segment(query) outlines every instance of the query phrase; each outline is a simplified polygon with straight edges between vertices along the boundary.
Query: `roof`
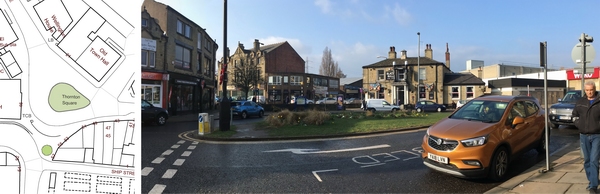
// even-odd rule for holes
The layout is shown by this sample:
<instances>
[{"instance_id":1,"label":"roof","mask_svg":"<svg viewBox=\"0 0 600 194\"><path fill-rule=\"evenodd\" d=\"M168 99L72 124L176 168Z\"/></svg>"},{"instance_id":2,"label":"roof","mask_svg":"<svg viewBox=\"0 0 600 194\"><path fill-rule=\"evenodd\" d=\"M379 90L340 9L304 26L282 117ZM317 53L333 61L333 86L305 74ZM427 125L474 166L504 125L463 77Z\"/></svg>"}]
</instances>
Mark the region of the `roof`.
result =
<instances>
[{"instance_id":1,"label":"roof","mask_svg":"<svg viewBox=\"0 0 600 194\"><path fill-rule=\"evenodd\" d=\"M544 80L542 79L537 79L515 78L506 78L508 79L490 80L487 82L490 84L488 84L490 88L516 87L528 87L526 86L535 87L544 87ZM566 80L547 80L547 86L550 87L556 87L565 88L566 86Z\"/></svg>"},{"instance_id":2,"label":"roof","mask_svg":"<svg viewBox=\"0 0 600 194\"><path fill-rule=\"evenodd\" d=\"M444 75L444 85L485 85L485 83L481 79L470 73L465 74L459 73L447 73L445 74Z\"/></svg>"},{"instance_id":3,"label":"roof","mask_svg":"<svg viewBox=\"0 0 600 194\"><path fill-rule=\"evenodd\" d=\"M392 59L387 59L365 66L361 67L363 68L384 67L393 67L393 62L395 62L397 66L398 65L404 65L406 60L408 65L417 65L419 61L420 66L421 65L427 65L444 64L442 63L426 57L420 57L420 60L416 57L408 57L405 59L398 58Z\"/></svg>"},{"instance_id":4,"label":"roof","mask_svg":"<svg viewBox=\"0 0 600 194\"><path fill-rule=\"evenodd\" d=\"M346 85L351 84L355 82L359 81L363 79L362 77L356 77L354 78L340 78L340 83L338 84L342 85Z\"/></svg>"},{"instance_id":5,"label":"roof","mask_svg":"<svg viewBox=\"0 0 600 194\"><path fill-rule=\"evenodd\" d=\"M278 43L277 43L261 46L259 49L264 52L270 52L275 49L284 44L288 42L286 41ZM249 49L244 49L243 51L244 53L248 53L252 52L253 48Z\"/></svg>"}]
</instances>

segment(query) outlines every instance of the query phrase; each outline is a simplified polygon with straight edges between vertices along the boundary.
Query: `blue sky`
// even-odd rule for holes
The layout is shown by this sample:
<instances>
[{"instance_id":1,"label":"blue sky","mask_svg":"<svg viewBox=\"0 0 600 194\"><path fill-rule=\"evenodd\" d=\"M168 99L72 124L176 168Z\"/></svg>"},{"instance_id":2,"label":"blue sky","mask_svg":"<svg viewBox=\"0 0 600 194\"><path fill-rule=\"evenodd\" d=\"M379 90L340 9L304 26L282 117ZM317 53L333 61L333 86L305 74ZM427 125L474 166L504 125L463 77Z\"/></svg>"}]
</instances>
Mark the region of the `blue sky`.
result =
<instances>
[{"instance_id":1,"label":"blue sky","mask_svg":"<svg viewBox=\"0 0 600 194\"><path fill-rule=\"evenodd\" d=\"M384 59L376 56L388 56L389 46L395 46L399 56L401 50L407 50L408 57L416 57L418 40L417 32L421 32L421 56L424 56L425 44L432 44L434 60L445 62L445 47L448 42L451 56L451 70L456 72L466 70L466 60L483 60L486 66L500 63L517 65L539 66L539 42L548 41L548 64L557 69L561 67L570 68L576 67L571 58L571 52L583 32L596 39L595 46L600 40L600 1L593 0L585 1L543 1L539 0L497 1L463 0L458 1L430 0L425 1L411 0L402 1L382 0L228 0L228 45L232 51L237 47L238 40L247 48L252 47L253 40L257 39L266 44L288 41L305 61L308 57L309 73L317 73L325 47L331 48L334 59L349 77L362 77L362 67ZM218 58L222 57L223 39L223 0L156 0L172 7L204 28L219 45ZM600 66L600 58L591 63L595 66ZM600 48L596 47L599 55Z\"/></svg>"}]
</instances>

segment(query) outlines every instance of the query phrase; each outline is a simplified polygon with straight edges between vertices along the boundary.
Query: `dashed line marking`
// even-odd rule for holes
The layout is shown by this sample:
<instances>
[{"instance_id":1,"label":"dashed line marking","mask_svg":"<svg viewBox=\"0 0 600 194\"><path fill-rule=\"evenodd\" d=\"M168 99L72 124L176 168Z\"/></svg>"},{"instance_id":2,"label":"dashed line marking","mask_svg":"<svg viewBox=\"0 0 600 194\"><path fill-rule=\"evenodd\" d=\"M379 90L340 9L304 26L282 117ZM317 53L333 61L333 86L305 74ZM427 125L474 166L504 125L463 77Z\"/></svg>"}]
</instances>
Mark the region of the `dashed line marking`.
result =
<instances>
[{"instance_id":1,"label":"dashed line marking","mask_svg":"<svg viewBox=\"0 0 600 194\"><path fill-rule=\"evenodd\" d=\"M191 144L193 145L197 145L199 143L197 142L196 141Z\"/></svg>"},{"instance_id":2,"label":"dashed line marking","mask_svg":"<svg viewBox=\"0 0 600 194\"><path fill-rule=\"evenodd\" d=\"M182 155L181 156L187 157L191 155L192 152L190 151L184 151Z\"/></svg>"},{"instance_id":3,"label":"dashed line marking","mask_svg":"<svg viewBox=\"0 0 600 194\"><path fill-rule=\"evenodd\" d=\"M189 145L188 150L193 150L197 147L195 146L190 146Z\"/></svg>"},{"instance_id":4,"label":"dashed line marking","mask_svg":"<svg viewBox=\"0 0 600 194\"><path fill-rule=\"evenodd\" d=\"M176 169L169 169L163 174L162 178L165 179L170 179L174 176L177 171Z\"/></svg>"},{"instance_id":5,"label":"dashed line marking","mask_svg":"<svg viewBox=\"0 0 600 194\"><path fill-rule=\"evenodd\" d=\"M329 169L331 170L326 170L312 171L313 175L316 177L319 182L322 182L321 178L319 177L317 173L320 172L325 172L336 171L339 169Z\"/></svg>"},{"instance_id":6,"label":"dashed line marking","mask_svg":"<svg viewBox=\"0 0 600 194\"><path fill-rule=\"evenodd\" d=\"M181 166L185 161L185 159L178 159L172 164L176 166Z\"/></svg>"},{"instance_id":7,"label":"dashed line marking","mask_svg":"<svg viewBox=\"0 0 600 194\"><path fill-rule=\"evenodd\" d=\"M181 144L185 143L185 140L180 140L180 142L179 140L177 144Z\"/></svg>"},{"instance_id":8,"label":"dashed line marking","mask_svg":"<svg viewBox=\"0 0 600 194\"><path fill-rule=\"evenodd\" d=\"M173 153L173 150L169 150L171 149L167 150L160 155L171 155L169 154Z\"/></svg>"},{"instance_id":9,"label":"dashed line marking","mask_svg":"<svg viewBox=\"0 0 600 194\"><path fill-rule=\"evenodd\" d=\"M150 167L146 167L142 169L142 176L148 176L148 174L155 168Z\"/></svg>"},{"instance_id":10,"label":"dashed line marking","mask_svg":"<svg viewBox=\"0 0 600 194\"><path fill-rule=\"evenodd\" d=\"M153 162L150 163L159 164L166 158L160 157L158 157L152 161Z\"/></svg>"},{"instance_id":11,"label":"dashed line marking","mask_svg":"<svg viewBox=\"0 0 600 194\"><path fill-rule=\"evenodd\" d=\"M155 184L154 186L149 193L150 194L162 194L162 193L166 187L166 185L159 184Z\"/></svg>"},{"instance_id":12,"label":"dashed line marking","mask_svg":"<svg viewBox=\"0 0 600 194\"><path fill-rule=\"evenodd\" d=\"M385 163L379 163L377 164L368 165L364 166L361 166L361 168L370 167L381 165L387 164Z\"/></svg>"},{"instance_id":13,"label":"dashed line marking","mask_svg":"<svg viewBox=\"0 0 600 194\"><path fill-rule=\"evenodd\" d=\"M180 145L174 145L170 148L175 149L176 149L180 147Z\"/></svg>"}]
</instances>

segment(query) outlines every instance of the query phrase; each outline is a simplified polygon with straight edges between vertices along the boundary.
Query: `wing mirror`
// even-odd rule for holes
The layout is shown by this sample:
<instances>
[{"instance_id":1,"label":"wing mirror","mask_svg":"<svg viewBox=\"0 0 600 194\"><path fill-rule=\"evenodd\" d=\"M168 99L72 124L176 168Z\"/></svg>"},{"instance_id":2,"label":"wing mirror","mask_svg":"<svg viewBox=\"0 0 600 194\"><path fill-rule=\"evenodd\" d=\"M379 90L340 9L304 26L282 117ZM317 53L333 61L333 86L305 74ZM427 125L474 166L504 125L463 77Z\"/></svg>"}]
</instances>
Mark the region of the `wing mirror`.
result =
<instances>
[{"instance_id":1,"label":"wing mirror","mask_svg":"<svg viewBox=\"0 0 600 194\"><path fill-rule=\"evenodd\" d=\"M561 102L562 100L563 99L558 99L558 102Z\"/></svg>"},{"instance_id":2,"label":"wing mirror","mask_svg":"<svg viewBox=\"0 0 600 194\"><path fill-rule=\"evenodd\" d=\"M524 119L521 117L518 116L514 118L511 128L512 126L513 130L516 126L516 125L524 123Z\"/></svg>"}]
</instances>

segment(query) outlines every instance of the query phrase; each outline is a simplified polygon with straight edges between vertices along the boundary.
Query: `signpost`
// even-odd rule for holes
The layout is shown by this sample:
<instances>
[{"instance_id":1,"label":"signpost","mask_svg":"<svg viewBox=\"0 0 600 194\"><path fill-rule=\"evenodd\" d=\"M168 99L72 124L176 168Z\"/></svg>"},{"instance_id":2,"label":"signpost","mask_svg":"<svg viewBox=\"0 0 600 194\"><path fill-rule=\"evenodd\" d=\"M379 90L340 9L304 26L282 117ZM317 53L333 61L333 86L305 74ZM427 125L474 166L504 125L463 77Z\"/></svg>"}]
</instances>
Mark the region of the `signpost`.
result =
<instances>
[{"instance_id":1,"label":"signpost","mask_svg":"<svg viewBox=\"0 0 600 194\"><path fill-rule=\"evenodd\" d=\"M581 75L585 75L586 65L586 63L592 63L595 57L595 50L591 44L587 44L593 42L593 37L589 37L584 33L582 33L580 38L579 39L580 43L576 44L572 51L572 60L578 65L582 67L582 71ZM584 82L585 76L581 76L581 96L584 96L585 93L584 88ZM586 48L589 47L589 49Z\"/></svg>"}]
</instances>

